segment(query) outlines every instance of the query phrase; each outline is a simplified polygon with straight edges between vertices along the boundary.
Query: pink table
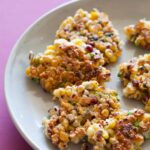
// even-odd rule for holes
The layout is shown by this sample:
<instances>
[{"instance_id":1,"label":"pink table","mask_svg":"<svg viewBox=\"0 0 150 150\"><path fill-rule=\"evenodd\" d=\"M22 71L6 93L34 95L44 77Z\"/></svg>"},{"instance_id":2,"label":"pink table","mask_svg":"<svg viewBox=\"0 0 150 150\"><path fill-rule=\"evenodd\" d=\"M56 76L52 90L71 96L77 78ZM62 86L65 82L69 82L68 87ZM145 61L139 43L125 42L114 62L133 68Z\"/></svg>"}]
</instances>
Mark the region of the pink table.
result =
<instances>
[{"instance_id":1,"label":"pink table","mask_svg":"<svg viewBox=\"0 0 150 150\"><path fill-rule=\"evenodd\" d=\"M4 73L7 60L12 48L16 41L25 29L31 24L40 16L44 13L62 3L70 0L1 0L0 3L0 69L0 121L0 149L7 150L31 150L30 146L29 146L19 134L12 122L7 109L5 101L4 90Z\"/></svg>"}]
</instances>

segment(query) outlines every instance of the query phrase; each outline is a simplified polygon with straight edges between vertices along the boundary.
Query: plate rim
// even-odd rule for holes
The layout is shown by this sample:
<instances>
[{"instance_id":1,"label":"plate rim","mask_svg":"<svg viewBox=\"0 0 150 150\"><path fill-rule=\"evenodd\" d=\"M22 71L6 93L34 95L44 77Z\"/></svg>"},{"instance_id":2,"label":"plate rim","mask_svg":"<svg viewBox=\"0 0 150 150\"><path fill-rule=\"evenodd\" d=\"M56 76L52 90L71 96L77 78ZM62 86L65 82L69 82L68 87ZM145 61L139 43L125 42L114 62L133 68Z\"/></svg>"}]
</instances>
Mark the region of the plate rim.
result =
<instances>
[{"instance_id":1,"label":"plate rim","mask_svg":"<svg viewBox=\"0 0 150 150\"><path fill-rule=\"evenodd\" d=\"M9 55L6 65L4 73L4 93L6 105L8 111L12 121L15 126L15 127L24 140L32 147L30 148L36 149L40 149L36 143L32 141L32 140L24 131L22 127L15 116L14 114L13 116L13 112L9 103L9 98L10 100L9 93L7 90L9 85L8 81L9 75L8 77L8 73L10 69L11 63L14 57L14 55L17 49L17 47L20 42L25 36L25 35L31 31L36 24L45 18L50 14L66 6L77 2L81 0L72 0L67 2L66 2L59 5L46 12L35 20L32 24L27 27L24 32L20 35L18 39L14 45Z\"/></svg>"}]
</instances>

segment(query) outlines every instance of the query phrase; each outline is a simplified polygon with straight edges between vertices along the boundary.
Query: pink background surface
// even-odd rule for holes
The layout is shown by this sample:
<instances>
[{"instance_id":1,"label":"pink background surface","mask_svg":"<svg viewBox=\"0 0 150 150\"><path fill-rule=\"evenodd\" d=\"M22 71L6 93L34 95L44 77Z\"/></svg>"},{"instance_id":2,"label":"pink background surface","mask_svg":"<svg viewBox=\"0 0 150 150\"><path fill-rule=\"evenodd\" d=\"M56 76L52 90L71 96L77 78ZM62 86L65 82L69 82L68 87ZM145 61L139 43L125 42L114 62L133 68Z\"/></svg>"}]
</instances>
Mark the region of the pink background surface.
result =
<instances>
[{"instance_id":1,"label":"pink background surface","mask_svg":"<svg viewBox=\"0 0 150 150\"><path fill-rule=\"evenodd\" d=\"M4 92L4 74L5 68L8 58L13 46L19 37L25 30L30 24L31 24L38 18L46 12L62 3L69 1L70 0L0 0L0 69L0 121L0 149L7 150L31 150L30 146L28 145L20 135L16 129L12 122L6 106Z\"/></svg>"}]
</instances>

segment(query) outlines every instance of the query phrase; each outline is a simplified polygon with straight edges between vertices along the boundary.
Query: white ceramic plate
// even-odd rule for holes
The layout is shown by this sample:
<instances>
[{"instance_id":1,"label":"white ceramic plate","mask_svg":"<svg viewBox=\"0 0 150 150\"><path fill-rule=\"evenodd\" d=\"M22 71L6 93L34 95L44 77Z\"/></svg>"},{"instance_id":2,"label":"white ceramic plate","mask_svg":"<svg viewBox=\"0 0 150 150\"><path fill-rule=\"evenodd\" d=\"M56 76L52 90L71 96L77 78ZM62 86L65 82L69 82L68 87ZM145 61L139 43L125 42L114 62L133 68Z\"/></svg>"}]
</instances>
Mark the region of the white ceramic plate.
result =
<instances>
[{"instance_id":1,"label":"white ceramic plate","mask_svg":"<svg viewBox=\"0 0 150 150\"><path fill-rule=\"evenodd\" d=\"M40 149L45 150L49 149L53 150L55 149L45 137L43 134L43 130L41 124L43 117L48 115L47 111L52 105L51 98L49 94L44 92L41 87L30 80L25 76L25 69L28 65L28 54L30 50L34 50L35 53L37 53L44 50L47 45L53 42L55 35L55 33L62 20L68 16L74 14L77 9L82 8L86 10L90 10L93 8L97 8L107 13L108 14L116 29L118 29L120 34L121 39L125 42L123 49L123 53L118 63L113 65L109 67L112 73L111 80L106 86L110 88L115 89L119 92L121 99L122 108L125 109L140 108L144 108L141 104L137 102L124 99L122 96L121 90L120 83L117 77L118 67L119 63L127 61L131 58L140 55L138 54L148 53L148 52L135 47L126 41L122 31L123 27L129 24L135 23L138 19L145 18L150 19L150 10L149 12L150 0L86 0L82 0L80 1L73 1L67 4L63 5L58 8L54 10L49 12L43 16L30 27L22 36L14 47L9 59L6 70L5 75L5 90L6 98L9 110L13 120L16 126L20 133L29 144L35 149ZM143 150L150 150L150 142L147 141L143 146ZM78 149L74 146L71 146L71 149Z\"/></svg>"}]
</instances>

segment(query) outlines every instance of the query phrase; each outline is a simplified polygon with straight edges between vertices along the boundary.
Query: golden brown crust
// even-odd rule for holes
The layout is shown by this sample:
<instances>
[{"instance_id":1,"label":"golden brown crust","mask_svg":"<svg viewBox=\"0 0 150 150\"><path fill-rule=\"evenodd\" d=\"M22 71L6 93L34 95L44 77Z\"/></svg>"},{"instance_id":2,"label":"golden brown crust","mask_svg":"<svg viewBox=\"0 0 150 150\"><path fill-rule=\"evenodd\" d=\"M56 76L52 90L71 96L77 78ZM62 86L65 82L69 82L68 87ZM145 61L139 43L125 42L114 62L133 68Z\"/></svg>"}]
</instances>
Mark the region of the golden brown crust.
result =
<instances>
[{"instance_id":1,"label":"golden brown crust","mask_svg":"<svg viewBox=\"0 0 150 150\"><path fill-rule=\"evenodd\" d=\"M98 50L103 53L105 64L109 64L113 62L116 62L118 58L121 54L120 42L117 31L113 28L112 24L108 17L108 15L102 12L100 12L96 9L93 9L90 13L81 9L79 9L75 14L73 17L69 17L65 20L63 21L58 30L56 36L56 38L63 38L68 40L71 41L74 39L80 39L86 43L91 45Z\"/></svg>"},{"instance_id":2,"label":"golden brown crust","mask_svg":"<svg viewBox=\"0 0 150 150\"><path fill-rule=\"evenodd\" d=\"M94 124L89 127L87 131L89 132L88 135L88 141L94 145L94 149L99 149L108 150L112 149L113 150L137 150L141 149L141 145L143 144L144 140L144 138L148 137L149 139L150 133L150 115L145 113L143 110L137 109L138 110L134 109L136 110L129 111L124 112L120 111L114 116L104 121L103 126L101 123L97 124Z\"/></svg>"},{"instance_id":3,"label":"golden brown crust","mask_svg":"<svg viewBox=\"0 0 150 150\"><path fill-rule=\"evenodd\" d=\"M50 112L50 119L46 119L43 123L45 131L46 136L52 141L52 143L59 147L59 149L64 149L68 147L68 143L71 142L76 143L83 142L84 144L81 148L87 148L85 141L93 145L93 150L100 150L98 149L107 150L111 149L114 150L139 150L144 141L144 138L149 139L150 137L150 115L145 113L142 109L136 109L128 111L124 111L120 110L120 105L115 91L107 89L98 85L97 81L91 81L89 82L84 82L79 86L69 86L65 88L61 88L54 91L55 100L58 100L60 103L60 107L54 107ZM103 110L109 111L107 112Z\"/></svg>"},{"instance_id":4,"label":"golden brown crust","mask_svg":"<svg viewBox=\"0 0 150 150\"><path fill-rule=\"evenodd\" d=\"M125 33L128 39L132 42L137 46L140 46L146 49L150 49L150 21L145 20L143 19L144 20L140 20L134 25L130 25L125 27L124 30Z\"/></svg>"},{"instance_id":5,"label":"golden brown crust","mask_svg":"<svg viewBox=\"0 0 150 150\"><path fill-rule=\"evenodd\" d=\"M61 88L54 91L54 95L56 100L60 101L60 107L56 107L50 111L50 114L51 118L44 121L45 133L50 140L61 149L63 149L67 147L68 142L78 143L86 138L87 134L87 129L91 124L92 120L94 122L103 122L103 121L111 116L120 109L120 105L118 101L117 93L116 92L112 90L106 89L98 84L98 82L94 81L90 81L88 82L83 82L81 85L77 86L69 86L65 88ZM64 134L67 138L63 139L62 140L60 134ZM59 131L54 131L57 130Z\"/></svg>"},{"instance_id":6,"label":"golden brown crust","mask_svg":"<svg viewBox=\"0 0 150 150\"><path fill-rule=\"evenodd\" d=\"M99 57L94 57L98 55L97 54L97 53L92 55L92 57L88 57L91 53L86 51L86 44L81 47L78 46L73 43L69 42L65 40L57 40L54 45L48 46L51 47L47 49L44 54L40 54L31 58L30 62L30 66L27 68L26 72L27 76L35 80L39 80L40 83L43 88L44 89L49 92L59 87L64 87L67 85L77 84L81 84L83 82L81 81L96 80L102 84L106 81L108 81L110 76L110 71L100 65L103 64L103 57L99 52ZM95 52L93 49L92 53Z\"/></svg>"},{"instance_id":7,"label":"golden brown crust","mask_svg":"<svg viewBox=\"0 0 150 150\"><path fill-rule=\"evenodd\" d=\"M129 98L138 100L142 101L145 105L145 107L146 111L150 111L150 54L145 54L145 55L134 58L127 63L125 63L121 64L119 70L119 74L118 74L123 84L124 88L123 92L125 96Z\"/></svg>"}]
</instances>

